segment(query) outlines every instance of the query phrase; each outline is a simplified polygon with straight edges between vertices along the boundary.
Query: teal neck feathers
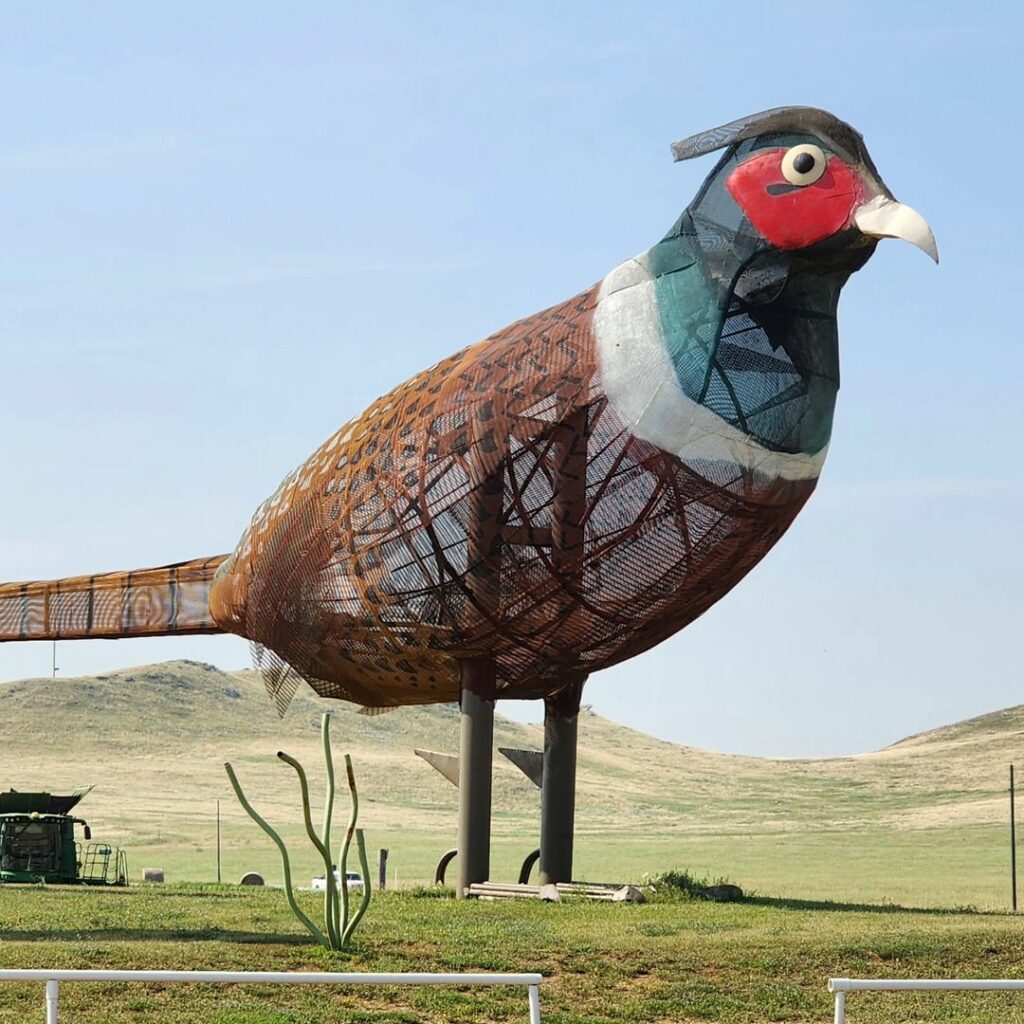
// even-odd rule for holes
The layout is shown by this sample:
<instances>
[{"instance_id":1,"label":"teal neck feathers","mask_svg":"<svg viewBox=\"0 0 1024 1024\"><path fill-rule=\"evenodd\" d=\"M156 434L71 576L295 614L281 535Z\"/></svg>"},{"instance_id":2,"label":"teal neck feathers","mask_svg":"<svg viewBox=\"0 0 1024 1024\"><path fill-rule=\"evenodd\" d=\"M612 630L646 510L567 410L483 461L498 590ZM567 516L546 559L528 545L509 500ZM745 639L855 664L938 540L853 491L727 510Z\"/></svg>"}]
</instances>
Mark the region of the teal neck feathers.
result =
<instances>
[{"instance_id":1,"label":"teal neck feathers","mask_svg":"<svg viewBox=\"0 0 1024 1024\"><path fill-rule=\"evenodd\" d=\"M719 264L696 244L695 234L681 232L682 224L647 253L647 262L654 279L658 317L663 340L682 392L770 451L815 455L828 445L839 382L836 313L839 290L846 277L811 274L777 251L762 252L732 266Z\"/></svg>"}]
</instances>

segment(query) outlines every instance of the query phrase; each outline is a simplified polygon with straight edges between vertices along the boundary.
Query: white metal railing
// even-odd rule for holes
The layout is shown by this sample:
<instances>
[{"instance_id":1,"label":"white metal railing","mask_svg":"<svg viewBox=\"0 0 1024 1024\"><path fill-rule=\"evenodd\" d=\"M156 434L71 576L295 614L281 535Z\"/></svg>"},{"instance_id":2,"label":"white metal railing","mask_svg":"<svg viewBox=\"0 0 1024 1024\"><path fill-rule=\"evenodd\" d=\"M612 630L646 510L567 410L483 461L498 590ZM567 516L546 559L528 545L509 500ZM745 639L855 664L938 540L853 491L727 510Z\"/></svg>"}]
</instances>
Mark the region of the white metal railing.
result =
<instances>
[{"instance_id":1,"label":"white metal railing","mask_svg":"<svg viewBox=\"0 0 1024 1024\"><path fill-rule=\"evenodd\" d=\"M2 969L0 973L0 982L45 982L46 1024L57 1024L60 981L77 982L231 983L353 985L392 985L527 986L528 990L530 1024L540 1024L539 986L543 977L537 973L505 974L492 973L464 974L399 973L256 972L146 970L92 970Z\"/></svg>"},{"instance_id":2,"label":"white metal railing","mask_svg":"<svg viewBox=\"0 0 1024 1024\"><path fill-rule=\"evenodd\" d=\"M887 992L916 991L1024 991L1024 980L1008 979L955 979L943 980L921 979L856 979L834 978L828 981L828 989L835 994L835 1007L834 1024L845 1024L845 996L847 992L864 991Z\"/></svg>"}]
</instances>

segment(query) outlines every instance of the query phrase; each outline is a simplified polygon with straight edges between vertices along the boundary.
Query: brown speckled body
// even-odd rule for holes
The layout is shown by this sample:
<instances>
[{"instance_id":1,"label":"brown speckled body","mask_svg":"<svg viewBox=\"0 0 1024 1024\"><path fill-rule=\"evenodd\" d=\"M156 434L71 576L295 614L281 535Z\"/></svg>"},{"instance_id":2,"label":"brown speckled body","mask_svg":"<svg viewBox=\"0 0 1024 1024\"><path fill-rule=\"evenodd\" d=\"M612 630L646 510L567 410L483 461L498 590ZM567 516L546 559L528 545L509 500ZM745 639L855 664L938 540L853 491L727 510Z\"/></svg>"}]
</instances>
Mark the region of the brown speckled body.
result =
<instances>
[{"instance_id":1,"label":"brown speckled body","mask_svg":"<svg viewBox=\"0 0 1024 1024\"><path fill-rule=\"evenodd\" d=\"M236 551L221 567L211 593L211 610L220 627L254 640L274 694L286 704L297 681L289 665L321 694L377 706L457 700L460 659L486 651L495 655L499 697L537 698L564 686L567 678L596 671L647 649L691 622L739 581L784 532L813 489L814 481L758 481L731 463L691 465L631 435L606 402L596 363L592 325L596 287L474 344L389 392L332 437L259 509Z\"/></svg>"}]
</instances>

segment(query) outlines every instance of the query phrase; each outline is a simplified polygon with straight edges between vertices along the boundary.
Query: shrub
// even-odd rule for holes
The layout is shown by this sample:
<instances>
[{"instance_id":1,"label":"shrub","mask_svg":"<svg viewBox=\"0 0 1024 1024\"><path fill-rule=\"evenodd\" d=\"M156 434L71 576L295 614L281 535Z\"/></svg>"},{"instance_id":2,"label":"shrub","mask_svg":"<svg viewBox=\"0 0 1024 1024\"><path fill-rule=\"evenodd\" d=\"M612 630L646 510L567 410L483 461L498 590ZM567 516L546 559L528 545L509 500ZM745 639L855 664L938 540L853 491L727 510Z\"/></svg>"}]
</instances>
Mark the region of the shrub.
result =
<instances>
[{"instance_id":1,"label":"shrub","mask_svg":"<svg viewBox=\"0 0 1024 1024\"><path fill-rule=\"evenodd\" d=\"M645 877L645 884L658 898L669 899L707 899L723 902L729 902L743 899L742 889L722 876L710 881L705 877L698 878L687 870L674 869Z\"/></svg>"}]
</instances>

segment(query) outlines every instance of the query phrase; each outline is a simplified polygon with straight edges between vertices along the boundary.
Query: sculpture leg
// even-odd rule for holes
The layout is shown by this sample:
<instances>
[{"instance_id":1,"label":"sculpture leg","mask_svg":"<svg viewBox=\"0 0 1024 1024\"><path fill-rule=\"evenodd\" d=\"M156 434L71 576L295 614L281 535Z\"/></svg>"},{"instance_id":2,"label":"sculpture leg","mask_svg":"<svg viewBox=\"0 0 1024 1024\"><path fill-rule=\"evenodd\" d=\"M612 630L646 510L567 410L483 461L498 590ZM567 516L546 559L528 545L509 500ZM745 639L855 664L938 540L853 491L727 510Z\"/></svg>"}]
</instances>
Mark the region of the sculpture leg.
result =
<instances>
[{"instance_id":1,"label":"sculpture leg","mask_svg":"<svg viewBox=\"0 0 1024 1024\"><path fill-rule=\"evenodd\" d=\"M572 881L578 712L585 676L569 676L561 690L545 699L545 714L539 875L540 885ZM589 431L589 414L586 408L577 410L562 423L554 452L552 534L552 565L559 577L565 596L559 613L566 617L571 615L582 589L587 489L587 450Z\"/></svg>"},{"instance_id":2,"label":"sculpture leg","mask_svg":"<svg viewBox=\"0 0 1024 1024\"><path fill-rule=\"evenodd\" d=\"M456 897L464 898L469 884L487 881L489 876L493 726L495 694L495 667L493 657L481 656L464 660L461 665L459 792L458 848Z\"/></svg>"},{"instance_id":3,"label":"sculpture leg","mask_svg":"<svg viewBox=\"0 0 1024 1024\"><path fill-rule=\"evenodd\" d=\"M583 684L582 678L551 697L545 698L544 763L542 788L539 881L541 885L572 881L578 717Z\"/></svg>"}]
</instances>

